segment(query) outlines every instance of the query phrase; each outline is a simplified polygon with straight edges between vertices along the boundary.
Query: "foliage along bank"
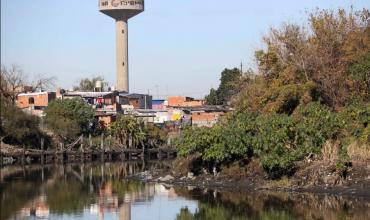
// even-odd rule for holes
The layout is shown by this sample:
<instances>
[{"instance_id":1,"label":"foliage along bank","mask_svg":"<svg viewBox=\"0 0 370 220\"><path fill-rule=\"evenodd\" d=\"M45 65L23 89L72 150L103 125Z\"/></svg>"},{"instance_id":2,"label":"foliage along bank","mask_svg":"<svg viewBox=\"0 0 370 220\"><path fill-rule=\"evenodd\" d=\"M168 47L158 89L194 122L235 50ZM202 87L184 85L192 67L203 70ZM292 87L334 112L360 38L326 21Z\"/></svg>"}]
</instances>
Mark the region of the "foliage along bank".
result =
<instances>
[{"instance_id":1,"label":"foliage along bank","mask_svg":"<svg viewBox=\"0 0 370 220\"><path fill-rule=\"evenodd\" d=\"M236 108L236 112L230 114L213 128L186 128L175 143L180 155L185 156L197 154L208 164L218 165L240 160L247 160L253 157L260 159L261 165L271 178L277 178L294 173L297 168L296 162L301 161L306 157L322 157L322 150L325 144L332 143L337 158L336 167L343 175L350 164L347 147L354 142L365 149L359 149L369 153L370 135L370 13L366 8L361 11L337 11L319 10L310 14L307 26L287 24L278 29L272 28L270 34L263 39L266 49L256 51L258 71L253 74L230 74L225 83L224 70L219 89L211 91L206 101L211 102L236 91L238 95L230 96L228 102Z\"/></svg>"}]
</instances>

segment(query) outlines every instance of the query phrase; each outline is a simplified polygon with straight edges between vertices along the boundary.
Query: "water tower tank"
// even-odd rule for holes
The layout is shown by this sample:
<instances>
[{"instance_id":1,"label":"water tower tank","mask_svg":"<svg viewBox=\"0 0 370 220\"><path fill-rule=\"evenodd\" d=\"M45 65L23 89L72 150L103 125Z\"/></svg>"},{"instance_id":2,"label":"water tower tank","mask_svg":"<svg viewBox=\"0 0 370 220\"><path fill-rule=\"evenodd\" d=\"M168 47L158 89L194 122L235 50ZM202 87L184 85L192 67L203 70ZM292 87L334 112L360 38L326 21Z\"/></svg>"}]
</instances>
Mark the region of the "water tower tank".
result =
<instances>
[{"instance_id":1,"label":"water tower tank","mask_svg":"<svg viewBox=\"0 0 370 220\"><path fill-rule=\"evenodd\" d=\"M97 80L95 83L95 87L99 89L103 88L102 87L102 81L101 80Z\"/></svg>"},{"instance_id":2,"label":"water tower tank","mask_svg":"<svg viewBox=\"0 0 370 220\"><path fill-rule=\"evenodd\" d=\"M144 11L144 0L99 0L99 10L103 13L115 19L116 23L116 61L117 77L117 81L116 86L119 91L129 92L129 81L128 48L128 20L134 16Z\"/></svg>"}]
</instances>

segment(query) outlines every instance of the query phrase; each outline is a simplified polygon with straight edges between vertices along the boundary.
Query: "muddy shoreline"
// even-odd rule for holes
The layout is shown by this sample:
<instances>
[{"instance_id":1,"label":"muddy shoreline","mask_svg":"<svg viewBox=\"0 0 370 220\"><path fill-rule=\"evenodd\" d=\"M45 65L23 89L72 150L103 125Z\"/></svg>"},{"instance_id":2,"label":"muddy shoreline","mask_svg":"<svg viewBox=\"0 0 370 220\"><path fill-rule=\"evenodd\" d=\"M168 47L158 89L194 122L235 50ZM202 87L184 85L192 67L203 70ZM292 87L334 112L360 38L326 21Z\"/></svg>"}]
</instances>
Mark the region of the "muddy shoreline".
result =
<instances>
[{"instance_id":1,"label":"muddy shoreline","mask_svg":"<svg viewBox=\"0 0 370 220\"><path fill-rule=\"evenodd\" d=\"M169 180L164 181L160 180L161 177L154 179L149 180L140 176L143 174L138 174L126 177L127 180L144 182L151 183L161 183L169 186L182 187L224 191L230 192L263 191L283 192L294 193L304 193L325 194L333 196L341 196L358 197L365 198L370 201L370 186L366 187L353 185L354 186L312 186L302 187L298 186L286 187L262 187L252 184L248 184L247 181L236 182L218 181L212 183L199 180L185 181L179 179Z\"/></svg>"},{"instance_id":2,"label":"muddy shoreline","mask_svg":"<svg viewBox=\"0 0 370 220\"><path fill-rule=\"evenodd\" d=\"M189 175L181 176L175 174L169 169L153 169L126 177L127 180L139 181L151 183L161 183L169 186L193 188L231 192L244 192L248 191L261 192L266 191L277 192L300 193L306 193L321 194L335 196L342 196L359 198L363 198L370 201L370 173L368 173L369 176L354 177L350 178L355 174L350 174L346 180L341 180L337 183L329 184L324 182L313 185L308 183L303 185L303 180L308 179L305 177L298 179L296 175L287 180L271 180L258 176L254 177L252 176L241 178L236 180L231 177L221 175L202 175L194 176L191 172ZM322 174L325 178L328 174ZM356 169L353 173L358 172Z\"/></svg>"}]
</instances>

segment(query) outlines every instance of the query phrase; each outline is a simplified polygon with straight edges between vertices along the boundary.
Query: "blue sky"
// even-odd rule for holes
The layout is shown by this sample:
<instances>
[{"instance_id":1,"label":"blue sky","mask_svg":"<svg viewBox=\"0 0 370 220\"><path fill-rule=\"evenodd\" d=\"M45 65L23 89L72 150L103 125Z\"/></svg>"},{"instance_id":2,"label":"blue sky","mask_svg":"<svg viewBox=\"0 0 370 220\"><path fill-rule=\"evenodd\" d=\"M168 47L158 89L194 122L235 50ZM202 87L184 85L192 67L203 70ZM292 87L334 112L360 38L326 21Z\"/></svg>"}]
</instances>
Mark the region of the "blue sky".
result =
<instances>
[{"instance_id":1,"label":"blue sky","mask_svg":"<svg viewBox=\"0 0 370 220\"><path fill-rule=\"evenodd\" d=\"M355 9L370 8L370 0L306 0L302 1L292 0L261 0L257 1L247 0L146 0L146 11L130 20L129 25L129 40L130 84L131 92L149 92L154 95L185 95L197 97L203 97L211 87L218 87L220 72L225 68L239 67L242 60L245 66L253 66L253 52L261 47L261 37L268 32L269 27L278 26L285 22L305 23L306 11L318 8L335 9L339 7L348 8L352 5ZM80 78L101 75L113 85L115 81L115 27L113 19L98 12L98 0L1 0L1 63L5 65L17 63L31 76L41 74L57 77L57 85L68 88L77 83Z\"/></svg>"}]
</instances>

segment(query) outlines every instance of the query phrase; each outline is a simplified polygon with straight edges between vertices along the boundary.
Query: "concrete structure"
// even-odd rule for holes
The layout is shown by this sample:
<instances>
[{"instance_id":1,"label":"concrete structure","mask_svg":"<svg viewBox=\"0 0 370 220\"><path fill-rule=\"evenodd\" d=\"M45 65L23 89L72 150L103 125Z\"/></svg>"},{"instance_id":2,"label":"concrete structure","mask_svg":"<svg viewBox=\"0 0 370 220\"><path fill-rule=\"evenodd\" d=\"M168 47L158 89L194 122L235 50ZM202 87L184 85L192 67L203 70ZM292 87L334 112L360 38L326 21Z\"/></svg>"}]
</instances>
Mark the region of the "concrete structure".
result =
<instances>
[{"instance_id":1,"label":"concrete structure","mask_svg":"<svg viewBox=\"0 0 370 220\"><path fill-rule=\"evenodd\" d=\"M116 21L116 54L117 64L117 83L116 88L118 91L122 91L129 92L129 76L128 53L128 19L144 11L144 0L99 0L99 10L103 13L115 19Z\"/></svg>"},{"instance_id":2,"label":"concrete structure","mask_svg":"<svg viewBox=\"0 0 370 220\"><path fill-rule=\"evenodd\" d=\"M18 107L28 113L37 116L41 117L44 116L44 109L48 106L50 102L56 99L56 93L54 92L34 92L30 93L24 93L18 94L17 99L17 107Z\"/></svg>"},{"instance_id":3,"label":"concrete structure","mask_svg":"<svg viewBox=\"0 0 370 220\"><path fill-rule=\"evenodd\" d=\"M210 127L214 126L225 113L221 112L193 112L192 115L192 126L195 127Z\"/></svg>"},{"instance_id":4,"label":"concrete structure","mask_svg":"<svg viewBox=\"0 0 370 220\"><path fill-rule=\"evenodd\" d=\"M32 93L22 93L17 96L17 106L22 109L29 108L31 107L35 109L42 109L48 106L49 103L56 98L56 94L53 92L36 92Z\"/></svg>"}]
</instances>

